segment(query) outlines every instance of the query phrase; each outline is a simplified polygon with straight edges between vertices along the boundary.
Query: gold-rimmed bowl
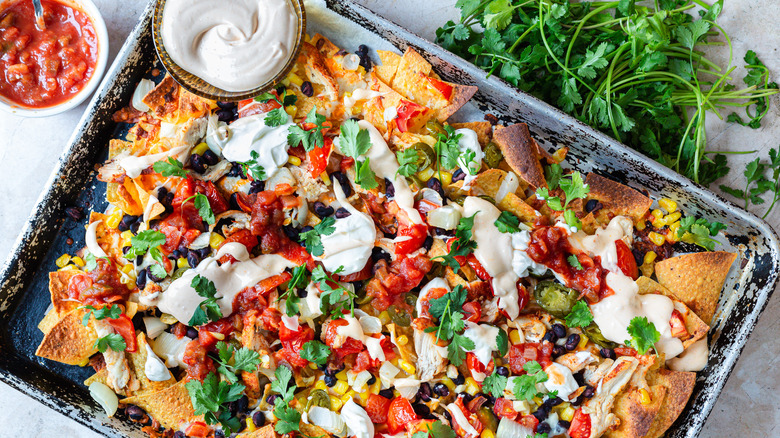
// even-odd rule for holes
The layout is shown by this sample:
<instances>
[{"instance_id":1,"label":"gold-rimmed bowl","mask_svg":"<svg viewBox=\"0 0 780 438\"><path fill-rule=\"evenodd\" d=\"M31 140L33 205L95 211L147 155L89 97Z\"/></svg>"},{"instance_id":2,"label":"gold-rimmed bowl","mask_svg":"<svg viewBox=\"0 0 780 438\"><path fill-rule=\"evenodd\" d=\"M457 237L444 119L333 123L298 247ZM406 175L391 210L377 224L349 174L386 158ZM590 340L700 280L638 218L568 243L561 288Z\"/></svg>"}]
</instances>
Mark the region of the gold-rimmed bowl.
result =
<instances>
[{"instance_id":1,"label":"gold-rimmed bowl","mask_svg":"<svg viewBox=\"0 0 780 438\"><path fill-rule=\"evenodd\" d=\"M205 98L218 101L239 101L257 96L276 87L287 75L291 71L300 50L301 45L304 40L306 25L306 17L303 0L289 0L298 19L295 44L290 56L283 67L272 79L261 85L252 89L244 91L228 91L212 85L201 78L189 72L174 62L166 50L163 42L162 31L163 12L167 0L157 0L154 12L152 33L157 53L164 67L177 83L192 93Z\"/></svg>"}]
</instances>

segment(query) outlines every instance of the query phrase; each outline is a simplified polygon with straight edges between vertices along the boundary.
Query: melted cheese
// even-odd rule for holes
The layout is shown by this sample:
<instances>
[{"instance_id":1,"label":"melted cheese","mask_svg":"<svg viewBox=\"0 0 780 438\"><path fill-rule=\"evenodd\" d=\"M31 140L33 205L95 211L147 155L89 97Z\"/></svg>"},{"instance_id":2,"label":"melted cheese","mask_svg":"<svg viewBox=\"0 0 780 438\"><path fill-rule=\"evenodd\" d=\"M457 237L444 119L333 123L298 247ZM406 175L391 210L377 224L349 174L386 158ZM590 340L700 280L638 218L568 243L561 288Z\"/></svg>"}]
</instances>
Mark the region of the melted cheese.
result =
<instances>
[{"instance_id":1,"label":"melted cheese","mask_svg":"<svg viewBox=\"0 0 780 438\"><path fill-rule=\"evenodd\" d=\"M428 282L421 290L418 296L416 304L416 309L418 316L422 314L422 303L428 300L428 293L433 289L442 288L449 292L451 290L448 283L442 278L438 277Z\"/></svg>"},{"instance_id":2,"label":"melted cheese","mask_svg":"<svg viewBox=\"0 0 780 438\"><path fill-rule=\"evenodd\" d=\"M343 101L345 110L350 111L354 107L357 102L371 99L385 95L387 93L367 89L363 88L357 88L352 91L351 95L344 97Z\"/></svg>"},{"instance_id":3,"label":"melted cheese","mask_svg":"<svg viewBox=\"0 0 780 438\"><path fill-rule=\"evenodd\" d=\"M135 156L129 156L119 159L118 164L124 170L126 175L131 178L135 178L139 176L141 172L158 161L165 161L169 157L171 157L184 161L182 157L186 157L192 145L182 145L184 146L175 147L167 151L139 157Z\"/></svg>"},{"instance_id":4,"label":"melted cheese","mask_svg":"<svg viewBox=\"0 0 780 438\"><path fill-rule=\"evenodd\" d=\"M497 337L499 333L499 328L485 324L476 324L469 321L465 321L466 329L465 328L464 336L470 339L474 342L475 348L467 351L474 353L478 360L487 367L492 357L492 352L498 350L497 341Z\"/></svg>"},{"instance_id":5,"label":"melted cheese","mask_svg":"<svg viewBox=\"0 0 780 438\"><path fill-rule=\"evenodd\" d=\"M469 196L464 203L464 216L468 217L476 214L472 231L477 245L474 255L492 278L492 285L495 295L500 298L499 308L504 309L512 320L519 315L517 284L519 277L514 271L512 264L512 239L510 234L500 232L494 224L501 212L490 202L477 197Z\"/></svg>"},{"instance_id":6,"label":"melted cheese","mask_svg":"<svg viewBox=\"0 0 780 438\"><path fill-rule=\"evenodd\" d=\"M588 235L581 231L576 232L569 237L570 244L575 248L586 252L593 257L600 256L602 267L612 272L619 273L621 272L618 266L618 262L617 251L615 243L618 240L622 240L630 247L632 242L633 230L633 224L630 218L622 216L616 216L610 222L606 228L600 228L592 235Z\"/></svg>"},{"instance_id":7,"label":"melted cheese","mask_svg":"<svg viewBox=\"0 0 780 438\"><path fill-rule=\"evenodd\" d=\"M190 320L195 311L204 300L191 286L191 282L196 275L200 275L212 281L216 288L217 301L224 317L232 313L233 300L238 293L246 287L253 286L262 280L281 273L288 268L294 268L296 264L278 255L263 255L235 263L226 263L219 267L216 258L210 257L205 259L194 269L187 270L179 279L172 282L168 289L163 292L157 306L162 312L171 314L178 320L186 323Z\"/></svg>"},{"instance_id":8,"label":"melted cheese","mask_svg":"<svg viewBox=\"0 0 780 438\"><path fill-rule=\"evenodd\" d=\"M530 235L528 231L522 230L522 231L511 234L511 242L513 251L512 256L512 268L516 275L521 278L527 277L531 273L538 275L542 275L547 271L547 267L532 260L526 251L530 240Z\"/></svg>"},{"instance_id":9,"label":"melted cheese","mask_svg":"<svg viewBox=\"0 0 780 438\"><path fill-rule=\"evenodd\" d=\"M341 415L347 425L349 431L349 435L358 438L374 438L374 427L373 423L364 409L353 401L352 397L342 406Z\"/></svg>"},{"instance_id":10,"label":"melted cheese","mask_svg":"<svg viewBox=\"0 0 780 438\"><path fill-rule=\"evenodd\" d=\"M258 152L256 162L264 169L267 178L271 178L282 167L287 163L289 156L287 152L289 148L287 137L289 127L294 125L291 118L288 114L286 123L275 127L265 125L265 118L268 113L240 118L228 126L229 138L224 144L222 151L223 156L230 161L239 162L246 162L252 160L251 152Z\"/></svg>"},{"instance_id":11,"label":"melted cheese","mask_svg":"<svg viewBox=\"0 0 780 438\"><path fill-rule=\"evenodd\" d=\"M412 222L416 224L423 223L421 216L418 211L414 208L414 194L403 176L397 173L399 166L394 152L390 149L379 131L370 123L362 119L358 123L359 127L368 131L371 143L371 146L366 155L369 159L369 165L378 178L385 178L391 181L395 190L395 195L394 200L398 205L407 215Z\"/></svg>"},{"instance_id":12,"label":"melted cheese","mask_svg":"<svg viewBox=\"0 0 780 438\"><path fill-rule=\"evenodd\" d=\"M707 365L708 357L708 349L706 337L704 338L691 345L681 354L677 357L666 361L669 368L675 371L701 371Z\"/></svg>"},{"instance_id":13,"label":"melted cheese","mask_svg":"<svg viewBox=\"0 0 780 438\"><path fill-rule=\"evenodd\" d=\"M544 370L548 377L548 379L543 383L548 392L557 391L557 396L565 401L569 399L569 395L578 389L579 385L574 378L571 371L566 367L557 363L553 363L544 369Z\"/></svg>"}]
</instances>

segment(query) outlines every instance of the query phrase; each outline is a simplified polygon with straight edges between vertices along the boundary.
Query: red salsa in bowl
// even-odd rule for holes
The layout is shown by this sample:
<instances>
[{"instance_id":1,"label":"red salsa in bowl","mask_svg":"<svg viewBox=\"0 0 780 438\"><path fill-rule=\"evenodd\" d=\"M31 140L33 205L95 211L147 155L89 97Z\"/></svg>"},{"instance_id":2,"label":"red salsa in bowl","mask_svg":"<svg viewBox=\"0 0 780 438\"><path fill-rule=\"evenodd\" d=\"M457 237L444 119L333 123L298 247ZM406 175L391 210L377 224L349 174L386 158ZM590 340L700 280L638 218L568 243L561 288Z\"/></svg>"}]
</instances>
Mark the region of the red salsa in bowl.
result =
<instances>
[{"instance_id":1,"label":"red salsa in bowl","mask_svg":"<svg viewBox=\"0 0 780 438\"><path fill-rule=\"evenodd\" d=\"M0 95L8 101L19 106L34 108L45 108L54 106L69 100L85 87L94 73L98 61L99 43L95 27L89 15L71 3L48 0L41 0L44 13L45 30L37 28L32 0L4 2L0 7Z\"/></svg>"}]
</instances>

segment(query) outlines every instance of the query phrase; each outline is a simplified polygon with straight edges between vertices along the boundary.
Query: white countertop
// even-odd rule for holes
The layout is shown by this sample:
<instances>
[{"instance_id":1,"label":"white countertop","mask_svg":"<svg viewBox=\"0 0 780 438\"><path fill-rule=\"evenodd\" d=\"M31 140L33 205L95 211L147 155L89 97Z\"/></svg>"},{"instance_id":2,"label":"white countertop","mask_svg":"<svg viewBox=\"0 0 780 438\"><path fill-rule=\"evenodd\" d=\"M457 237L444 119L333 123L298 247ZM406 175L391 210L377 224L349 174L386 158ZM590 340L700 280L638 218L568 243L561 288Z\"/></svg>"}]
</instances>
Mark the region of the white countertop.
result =
<instances>
[{"instance_id":1,"label":"white countertop","mask_svg":"<svg viewBox=\"0 0 780 438\"><path fill-rule=\"evenodd\" d=\"M46 119L27 119L0 113L0 202L0 259L6 257L37 199L85 108L86 103L68 112ZM701 437L743 436L780 436L780 393L776 389L780 376L780 368L776 364L780 349L780 294L776 294L770 302L706 424ZM773 0L729 0L718 23L733 37L735 59L741 59L747 49L754 49L774 74L774 80L780 82L780 31L777 20L780 15L780 4ZM56 436L61 437L95 437L99 436L81 425L0 383L0 437ZM435 27L458 15L453 0L356 0L362 4L391 20L428 39L433 39ZM770 112L759 130L725 124L710 116L708 122L709 147L718 150L758 150L763 158L767 150L780 144L780 100L773 97ZM109 30L112 60L143 10L146 2L141 0L94 0L103 15ZM757 155L732 156L731 164L733 177L740 176L745 164ZM767 219L775 229L780 229L780 207ZM739 69L734 75L738 81L745 74ZM724 57L729 54L716 48L717 56Z\"/></svg>"}]
</instances>

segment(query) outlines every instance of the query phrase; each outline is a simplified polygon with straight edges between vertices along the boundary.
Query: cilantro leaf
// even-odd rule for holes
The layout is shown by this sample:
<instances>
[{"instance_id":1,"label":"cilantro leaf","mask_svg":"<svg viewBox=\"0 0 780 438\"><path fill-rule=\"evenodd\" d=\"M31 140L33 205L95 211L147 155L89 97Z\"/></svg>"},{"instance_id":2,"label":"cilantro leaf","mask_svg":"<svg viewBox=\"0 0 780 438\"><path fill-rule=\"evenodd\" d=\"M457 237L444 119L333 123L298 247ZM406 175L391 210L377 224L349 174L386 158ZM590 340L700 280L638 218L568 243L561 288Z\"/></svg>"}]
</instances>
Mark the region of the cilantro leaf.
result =
<instances>
[{"instance_id":1,"label":"cilantro leaf","mask_svg":"<svg viewBox=\"0 0 780 438\"><path fill-rule=\"evenodd\" d=\"M296 410L290 407L285 403L280 403L275 406L273 413L278 420L274 427L276 432L280 434L286 434L291 432L300 430L300 426L301 414Z\"/></svg>"},{"instance_id":2,"label":"cilantro leaf","mask_svg":"<svg viewBox=\"0 0 780 438\"><path fill-rule=\"evenodd\" d=\"M326 364L331 352L331 348L317 340L311 340L304 344L303 348L300 352L300 357L316 364L321 365Z\"/></svg>"},{"instance_id":3,"label":"cilantro leaf","mask_svg":"<svg viewBox=\"0 0 780 438\"><path fill-rule=\"evenodd\" d=\"M355 161L355 167L356 173L355 182L363 188L369 190L376 188L378 184L376 180L376 176L372 169L370 168L369 159L367 156L364 161Z\"/></svg>"},{"instance_id":4,"label":"cilantro leaf","mask_svg":"<svg viewBox=\"0 0 780 438\"><path fill-rule=\"evenodd\" d=\"M194 205L198 210L200 217L210 225L213 225L215 222L215 217L211 207L208 198L204 195L199 193L194 195Z\"/></svg>"},{"instance_id":5,"label":"cilantro leaf","mask_svg":"<svg viewBox=\"0 0 780 438\"><path fill-rule=\"evenodd\" d=\"M321 242L321 235L331 235L335 230L335 219L329 216L322 219L320 223L314 226L312 230L302 232L299 237L309 253L314 256L321 256L324 252L324 248Z\"/></svg>"},{"instance_id":6,"label":"cilantro leaf","mask_svg":"<svg viewBox=\"0 0 780 438\"><path fill-rule=\"evenodd\" d=\"M420 171L419 164L421 162L425 159L421 154L423 153L411 147L395 153L399 164L399 168L397 172L399 174L406 177L410 177Z\"/></svg>"},{"instance_id":7,"label":"cilantro leaf","mask_svg":"<svg viewBox=\"0 0 780 438\"><path fill-rule=\"evenodd\" d=\"M551 196L548 189L544 187L538 187L535 193L537 198L547 203L548 207L555 211L563 211L564 207L560 198L556 196Z\"/></svg>"},{"instance_id":8,"label":"cilantro leaf","mask_svg":"<svg viewBox=\"0 0 780 438\"><path fill-rule=\"evenodd\" d=\"M496 340L498 351L500 356L505 356L509 349L508 341L508 337L505 331L499 328L499 331Z\"/></svg>"},{"instance_id":9,"label":"cilantro leaf","mask_svg":"<svg viewBox=\"0 0 780 438\"><path fill-rule=\"evenodd\" d=\"M266 113L264 117L264 125L271 127L277 127L287 123L288 119L288 115L283 107L279 107L272 110Z\"/></svg>"},{"instance_id":10,"label":"cilantro leaf","mask_svg":"<svg viewBox=\"0 0 780 438\"><path fill-rule=\"evenodd\" d=\"M217 292L214 283L207 278L200 275L196 275L191 282L191 286L199 296L206 298L196 309L187 325L193 326L199 326L209 322L218 320L223 317L220 307L215 296Z\"/></svg>"},{"instance_id":11,"label":"cilantro leaf","mask_svg":"<svg viewBox=\"0 0 780 438\"><path fill-rule=\"evenodd\" d=\"M354 315L354 301L357 297L354 292L341 286L332 276L328 275L322 266L318 265L312 272L311 281L315 283L322 292L320 295L320 307L324 314L329 307L329 314L335 318L341 317L344 311L349 310L350 315ZM337 268L335 274L339 274L344 266Z\"/></svg>"},{"instance_id":12,"label":"cilantro leaf","mask_svg":"<svg viewBox=\"0 0 780 438\"><path fill-rule=\"evenodd\" d=\"M544 170L545 174L545 178L548 184L549 190L554 190L558 187L560 179L563 175L563 171L562 167L558 164L552 164L548 166L545 166Z\"/></svg>"},{"instance_id":13,"label":"cilantro leaf","mask_svg":"<svg viewBox=\"0 0 780 438\"><path fill-rule=\"evenodd\" d=\"M727 226L719 222L709 222L703 218L696 218L692 216L685 216L680 221L680 226L677 232L680 239L685 242L698 245L710 251L714 250L716 244L721 243L711 237L717 235L719 231L724 230Z\"/></svg>"},{"instance_id":14,"label":"cilantro leaf","mask_svg":"<svg viewBox=\"0 0 780 438\"><path fill-rule=\"evenodd\" d=\"M570 327L587 327L593 320L593 316L591 311L586 302L581 300L576 302L572 308L572 311L565 317L566 325Z\"/></svg>"},{"instance_id":15,"label":"cilantro leaf","mask_svg":"<svg viewBox=\"0 0 780 438\"><path fill-rule=\"evenodd\" d=\"M494 370L492 374L486 377L482 383L482 387L483 391L493 395L493 396L497 398L504 397L504 390L507 386L508 378L505 376L500 375Z\"/></svg>"},{"instance_id":16,"label":"cilantro leaf","mask_svg":"<svg viewBox=\"0 0 780 438\"><path fill-rule=\"evenodd\" d=\"M87 310L84 315L82 322L84 326L88 325L90 314L97 320L101 320L107 318L111 319L115 319L119 318L122 313L122 309L118 305L112 304L110 305L104 306L96 308L90 305L83 306L79 307Z\"/></svg>"},{"instance_id":17,"label":"cilantro leaf","mask_svg":"<svg viewBox=\"0 0 780 438\"><path fill-rule=\"evenodd\" d=\"M466 352L469 351L474 350L475 346L474 342L470 339L460 334L453 335L453 337L448 346L448 358L451 363L456 366L460 366L466 359Z\"/></svg>"},{"instance_id":18,"label":"cilantro leaf","mask_svg":"<svg viewBox=\"0 0 780 438\"><path fill-rule=\"evenodd\" d=\"M153 168L154 171L161 174L165 177L175 176L180 177L187 178L187 173L184 169L182 163L176 159L172 157L168 157L167 161L158 161L154 163Z\"/></svg>"},{"instance_id":19,"label":"cilantro leaf","mask_svg":"<svg viewBox=\"0 0 780 438\"><path fill-rule=\"evenodd\" d=\"M99 352L103 353L109 348L114 351L119 352L124 351L127 347L126 343L124 339L121 335L114 333L110 333L105 336L101 337L96 340L94 345L98 350Z\"/></svg>"},{"instance_id":20,"label":"cilantro leaf","mask_svg":"<svg viewBox=\"0 0 780 438\"><path fill-rule=\"evenodd\" d=\"M515 397L520 400L530 400L539 395L539 393L536 388L536 384L545 382L548 378L548 376L542 369L541 365L536 361L529 361L524 364L523 367L527 374L512 378L515 386L511 389Z\"/></svg>"},{"instance_id":21,"label":"cilantro leaf","mask_svg":"<svg viewBox=\"0 0 780 438\"><path fill-rule=\"evenodd\" d=\"M443 264L447 265L457 273L461 266L455 257L464 256L472 253L477 247L477 243L471 240L474 218L477 213L467 217L461 217L455 231L455 239L452 243L449 251L447 255L433 257L431 260L441 259Z\"/></svg>"},{"instance_id":22,"label":"cilantro leaf","mask_svg":"<svg viewBox=\"0 0 780 438\"><path fill-rule=\"evenodd\" d=\"M280 395L284 401L290 401L294 394L295 387L290 387L290 381L294 383L293 374L291 370L285 366L281 365L276 370L274 374L275 380L271 382L271 390Z\"/></svg>"},{"instance_id":23,"label":"cilantro leaf","mask_svg":"<svg viewBox=\"0 0 780 438\"><path fill-rule=\"evenodd\" d=\"M341 152L345 155L355 159L367 153L372 146L368 130L360 128L357 121L350 119L342 123L340 128L339 145Z\"/></svg>"},{"instance_id":24,"label":"cilantro leaf","mask_svg":"<svg viewBox=\"0 0 780 438\"><path fill-rule=\"evenodd\" d=\"M653 348L654 344L660 340L660 334L655 327L653 323L648 321L647 317L635 317L631 320L627 330L632 339L624 341L625 344L634 348L641 354L645 354L649 349Z\"/></svg>"},{"instance_id":25,"label":"cilantro leaf","mask_svg":"<svg viewBox=\"0 0 780 438\"><path fill-rule=\"evenodd\" d=\"M582 270L583 268L576 255L572 254L567 257L568 264L573 267L577 270Z\"/></svg>"},{"instance_id":26,"label":"cilantro leaf","mask_svg":"<svg viewBox=\"0 0 780 438\"><path fill-rule=\"evenodd\" d=\"M572 210L564 210L564 220L569 227L578 230L582 228L582 224L580 220L576 215L576 213Z\"/></svg>"},{"instance_id":27,"label":"cilantro leaf","mask_svg":"<svg viewBox=\"0 0 780 438\"><path fill-rule=\"evenodd\" d=\"M219 359L217 360L218 366L217 371L224 376L232 385L238 381L237 372L241 371L254 372L260 364L260 358L257 352L248 348L242 347L237 350L231 345L221 340L217 345Z\"/></svg>"},{"instance_id":28,"label":"cilantro leaf","mask_svg":"<svg viewBox=\"0 0 780 438\"><path fill-rule=\"evenodd\" d=\"M444 129L445 133L439 133L438 136L437 141L434 146L434 151L437 156L437 162L439 163L440 169L451 170L458 166L458 162L460 155L459 141L463 134L456 134L455 129L449 125L444 125Z\"/></svg>"},{"instance_id":29,"label":"cilantro leaf","mask_svg":"<svg viewBox=\"0 0 780 438\"><path fill-rule=\"evenodd\" d=\"M290 146L295 147L301 144L308 153L316 147L320 148L324 146L324 138L322 130L327 128L323 124L325 123L326 117L317 113L317 109L315 105L308 114L304 123L315 125L309 129L304 129L297 125L291 126L288 131L288 142Z\"/></svg>"},{"instance_id":30,"label":"cilantro leaf","mask_svg":"<svg viewBox=\"0 0 780 438\"><path fill-rule=\"evenodd\" d=\"M155 230L144 230L131 238L131 247L128 251L125 256L128 260L132 259L140 255L144 255L151 248L155 248L166 243L166 237L162 232Z\"/></svg>"},{"instance_id":31,"label":"cilantro leaf","mask_svg":"<svg viewBox=\"0 0 780 438\"><path fill-rule=\"evenodd\" d=\"M267 175L264 169L258 162L259 157L259 153L255 150L251 150L250 155L251 159L245 162L240 163L242 169L245 176L251 176L254 180L262 181L267 179Z\"/></svg>"},{"instance_id":32,"label":"cilantro leaf","mask_svg":"<svg viewBox=\"0 0 780 438\"><path fill-rule=\"evenodd\" d=\"M567 207L570 202L576 199L584 199L589 192L589 186L585 184L580 173L578 172L574 172L560 179L559 184L560 188L562 189L566 196L564 207Z\"/></svg>"},{"instance_id":33,"label":"cilantro leaf","mask_svg":"<svg viewBox=\"0 0 780 438\"><path fill-rule=\"evenodd\" d=\"M195 379L189 380L184 384L189 394L196 415L203 415L207 424L215 424L220 423L224 432L228 435L240 428L240 424L230 413L229 403L233 402L241 398L245 388L243 384L225 382L220 380L216 373L209 373L202 382Z\"/></svg>"},{"instance_id":34,"label":"cilantro leaf","mask_svg":"<svg viewBox=\"0 0 780 438\"><path fill-rule=\"evenodd\" d=\"M292 277L288 283L287 290L282 293L276 301L280 301L284 300L285 304L285 314L288 316L293 316L299 312L298 304L300 300L296 293L297 288L305 286L309 284L309 279L306 264L293 268Z\"/></svg>"},{"instance_id":35,"label":"cilantro leaf","mask_svg":"<svg viewBox=\"0 0 780 438\"><path fill-rule=\"evenodd\" d=\"M112 260L107 257L96 257L91 253L87 253L84 257L85 264L84 269L86 272L90 272L96 268L97 268L97 259L103 259L110 263Z\"/></svg>"},{"instance_id":36,"label":"cilantro leaf","mask_svg":"<svg viewBox=\"0 0 780 438\"><path fill-rule=\"evenodd\" d=\"M426 425L427 432L419 431L412 435L412 438L457 438L457 435L451 427L445 424L440 420L437 420L430 424Z\"/></svg>"},{"instance_id":37,"label":"cilantro leaf","mask_svg":"<svg viewBox=\"0 0 780 438\"><path fill-rule=\"evenodd\" d=\"M462 307L466 300L467 293L463 286L457 285L453 290L438 298L430 299L430 304L429 313L435 318L439 320L439 328L432 327L430 332L435 331L437 339L449 340L448 351L448 358L454 365L458 366L465 360L466 352L475 348L474 343L472 340L460 334L465 328L465 324L463 318Z\"/></svg>"},{"instance_id":38,"label":"cilantro leaf","mask_svg":"<svg viewBox=\"0 0 780 438\"><path fill-rule=\"evenodd\" d=\"M519 218L513 214L507 211L502 211L501 213L494 223L494 224L499 231L503 233L515 233L520 231L519 226Z\"/></svg>"}]
</instances>

